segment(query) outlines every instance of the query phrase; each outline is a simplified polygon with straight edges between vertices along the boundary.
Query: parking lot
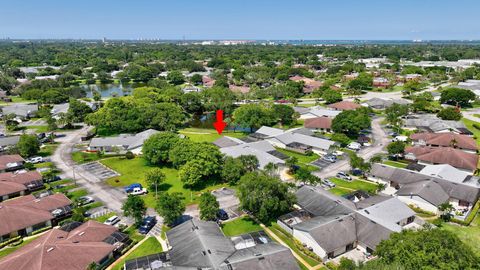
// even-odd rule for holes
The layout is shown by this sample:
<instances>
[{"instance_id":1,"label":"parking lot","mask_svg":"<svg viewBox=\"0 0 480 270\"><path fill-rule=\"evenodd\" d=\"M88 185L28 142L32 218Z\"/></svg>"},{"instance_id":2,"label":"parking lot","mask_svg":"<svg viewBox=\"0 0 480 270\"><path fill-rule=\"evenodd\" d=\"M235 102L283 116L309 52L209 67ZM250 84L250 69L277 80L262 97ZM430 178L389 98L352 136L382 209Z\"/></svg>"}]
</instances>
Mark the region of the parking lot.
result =
<instances>
[{"instance_id":1,"label":"parking lot","mask_svg":"<svg viewBox=\"0 0 480 270\"><path fill-rule=\"evenodd\" d=\"M102 180L117 176L119 176L120 175L116 172L110 169L98 162L92 162L81 165L81 166L84 170L92 174L98 178Z\"/></svg>"},{"instance_id":2,"label":"parking lot","mask_svg":"<svg viewBox=\"0 0 480 270\"><path fill-rule=\"evenodd\" d=\"M238 209L239 203L239 202L238 198L237 198L234 190L227 188L222 188L212 191L212 194L216 197L218 202L219 202L220 208L224 209L228 214L229 215L229 219L235 218L241 215L242 214L240 210Z\"/></svg>"},{"instance_id":3,"label":"parking lot","mask_svg":"<svg viewBox=\"0 0 480 270\"><path fill-rule=\"evenodd\" d=\"M323 160L323 158L320 158L316 160L311 163L310 164L319 168L320 170L330 165L331 164L332 164L331 162Z\"/></svg>"}]
</instances>

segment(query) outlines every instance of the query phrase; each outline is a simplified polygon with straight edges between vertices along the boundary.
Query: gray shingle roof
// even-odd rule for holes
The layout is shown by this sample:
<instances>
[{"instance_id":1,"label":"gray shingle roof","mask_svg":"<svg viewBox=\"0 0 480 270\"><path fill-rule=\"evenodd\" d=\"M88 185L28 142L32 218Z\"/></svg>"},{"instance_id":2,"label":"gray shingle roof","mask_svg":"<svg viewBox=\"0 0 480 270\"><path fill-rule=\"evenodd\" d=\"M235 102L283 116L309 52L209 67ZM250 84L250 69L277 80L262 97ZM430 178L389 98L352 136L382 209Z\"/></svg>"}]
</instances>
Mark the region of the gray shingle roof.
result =
<instances>
[{"instance_id":1,"label":"gray shingle roof","mask_svg":"<svg viewBox=\"0 0 480 270\"><path fill-rule=\"evenodd\" d=\"M297 204L305 210L314 216L325 216L346 215L354 212L355 208L354 203L348 200L341 197L336 196L325 190L319 187L303 186L296 193L297 200Z\"/></svg>"},{"instance_id":2,"label":"gray shingle roof","mask_svg":"<svg viewBox=\"0 0 480 270\"><path fill-rule=\"evenodd\" d=\"M370 174L375 177L388 181L392 181L404 185L423 181L427 181L431 180L440 186L449 197L473 203L477 201L480 195L480 187L475 187L469 184L458 183L456 182L425 175L417 172L376 163L372 165L372 168Z\"/></svg>"},{"instance_id":3,"label":"gray shingle roof","mask_svg":"<svg viewBox=\"0 0 480 270\"><path fill-rule=\"evenodd\" d=\"M431 180L427 180L425 181L421 181L405 185L398 190L396 194L399 196L407 196L416 195L422 198L432 204L438 206L448 200L449 196L443 189L440 185Z\"/></svg>"},{"instance_id":4,"label":"gray shingle roof","mask_svg":"<svg viewBox=\"0 0 480 270\"><path fill-rule=\"evenodd\" d=\"M329 150L331 146L335 144L333 141L305 135L298 133L290 132L277 136L276 135L274 139L275 139L281 142L286 145L290 144L291 143L300 143L304 145L310 146L314 148L325 150Z\"/></svg>"},{"instance_id":5,"label":"gray shingle roof","mask_svg":"<svg viewBox=\"0 0 480 270\"><path fill-rule=\"evenodd\" d=\"M260 141L254 142L229 147L221 148L220 151L224 154L235 158L244 155L252 155L256 156L259 162L259 167L262 168L269 163L280 164L284 164L285 161L269 153L275 151L275 149L269 142L265 141Z\"/></svg>"},{"instance_id":6,"label":"gray shingle roof","mask_svg":"<svg viewBox=\"0 0 480 270\"><path fill-rule=\"evenodd\" d=\"M245 143L239 139L227 136L223 136L213 142L213 144L220 148L235 146L241 144Z\"/></svg>"},{"instance_id":7,"label":"gray shingle roof","mask_svg":"<svg viewBox=\"0 0 480 270\"><path fill-rule=\"evenodd\" d=\"M16 145L18 143L20 136L10 136L6 137L0 137L0 146L3 147L12 145Z\"/></svg>"},{"instance_id":8,"label":"gray shingle roof","mask_svg":"<svg viewBox=\"0 0 480 270\"><path fill-rule=\"evenodd\" d=\"M169 252L172 264L176 266L196 267L211 268L216 268L235 251L233 244L229 239L225 237L216 223L191 219L167 232L167 236L169 243L172 248Z\"/></svg>"},{"instance_id":9,"label":"gray shingle roof","mask_svg":"<svg viewBox=\"0 0 480 270\"><path fill-rule=\"evenodd\" d=\"M89 147L100 147L121 146L127 149L134 149L139 147L143 145L143 142L147 139L152 135L159 132L153 129L149 129L142 132L135 134L122 134L117 136L109 137L101 137L93 138L90 143Z\"/></svg>"}]
</instances>

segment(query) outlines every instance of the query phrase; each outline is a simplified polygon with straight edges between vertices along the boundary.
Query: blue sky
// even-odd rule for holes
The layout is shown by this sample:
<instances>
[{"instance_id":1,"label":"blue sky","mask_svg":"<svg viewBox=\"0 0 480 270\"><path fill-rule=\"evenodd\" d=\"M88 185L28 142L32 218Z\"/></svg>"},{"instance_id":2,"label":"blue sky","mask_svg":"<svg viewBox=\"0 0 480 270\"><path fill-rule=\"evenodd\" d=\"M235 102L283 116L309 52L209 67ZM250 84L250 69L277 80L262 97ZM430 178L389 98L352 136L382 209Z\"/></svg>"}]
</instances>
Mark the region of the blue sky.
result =
<instances>
[{"instance_id":1,"label":"blue sky","mask_svg":"<svg viewBox=\"0 0 480 270\"><path fill-rule=\"evenodd\" d=\"M3 0L0 3L0 38L91 38L134 39L138 38L185 39L410 39L480 39L480 20L478 16L480 0L382 0L289 0L173 0L169 1L155 0Z\"/></svg>"}]
</instances>

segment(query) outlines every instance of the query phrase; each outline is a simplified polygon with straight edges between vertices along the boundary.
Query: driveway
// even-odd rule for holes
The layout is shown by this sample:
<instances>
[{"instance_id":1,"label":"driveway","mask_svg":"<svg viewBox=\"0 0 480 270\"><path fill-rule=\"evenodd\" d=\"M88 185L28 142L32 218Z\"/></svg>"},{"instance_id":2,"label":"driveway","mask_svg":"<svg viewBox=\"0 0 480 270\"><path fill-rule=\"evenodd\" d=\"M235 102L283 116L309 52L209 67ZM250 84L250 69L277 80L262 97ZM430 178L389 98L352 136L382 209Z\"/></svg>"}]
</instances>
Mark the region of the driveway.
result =
<instances>
[{"instance_id":1,"label":"driveway","mask_svg":"<svg viewBox=\"0 0 480 270\"><path fill-rule=\"evenodd\" d=\"M361 157L367 160L374 156L374 155L382 152L384 148L389 143L389 139L386 133L381 126L381 122L382 122L384 118L376 118L372 120L372 135L373 141L372 146L361 149L357 154ZM330 165L324 168L320 171L314 172L313 174L323 179L326 178L335 176L338 172L343 171L347 171L350 169L349 160L350 159L346 158Z\"/></svg>"},{"instance_id":2,"label":"driveway","mask_svg":"<svg viewBox=\"0 0 480 270\"><path fill-rule=\"evenodd\" d=\"M89 193L103 202L106 207L118 213L122 213L121 209L123 201L127 196L121 191L105 184L102 180L93 174L87 171L81 166L75 164L71 157L72 150L75 145L81 142L81 137L85 135L89 128L84 126L82 129L63 133L67 136L55 139L60 144L54 153L51 158L52 162L62 171L62 176L65 178L75 179L78 185L88 190Z\"/></svg>"}]
</instances>

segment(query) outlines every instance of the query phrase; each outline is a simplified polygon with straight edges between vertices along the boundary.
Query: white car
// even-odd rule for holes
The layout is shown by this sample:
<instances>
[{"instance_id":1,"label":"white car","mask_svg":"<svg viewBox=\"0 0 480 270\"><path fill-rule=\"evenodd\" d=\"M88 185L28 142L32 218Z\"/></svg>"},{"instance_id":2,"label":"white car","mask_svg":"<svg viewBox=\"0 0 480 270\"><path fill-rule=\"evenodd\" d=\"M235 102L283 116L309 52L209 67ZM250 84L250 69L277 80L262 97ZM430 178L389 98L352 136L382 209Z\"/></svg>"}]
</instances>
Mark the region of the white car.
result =
<instances>
[{"instance_id":1,"label":"white car","mask_svg":"<svg viewBox=\"0 0 480 270\"><path fill-rule=\"evenodd\" d=\"M40 163L44 162L44 161L43 157L37 156L38 157L33 157L27 160L27 162L34 164Z\"/></svg>"},{"instance_id":2,"label":"white car","mask_svg":"<svg viewBox=\"0 0 480 270\"><path fill-rule=\"evenodd\" d=\"M120 218L117 216L113 216L109 218L104 222L104 224L113 226L114 225L120 221Z\"/></svg>"},{"instance_id":3,"label":"white car","mask_svg":"<svg viewBox=\"0 0 480 270\"><path fill-rule=\"evenodd\" d=\"M360 144L356 142L353 142L347 145L348 150L349 149L357 151L361 149L361 145Z\"/></svg>"},{"instance_id":4,"label":"white car","mask_svg":"<svg viewBox=\"0 0 480 270\"><path fill-rule=\"evenodd\" d=\"M135 187L137 188L134 188L132 192L128 193L131 195L143 195L148 193L148 190L145 188Z\"/></svg>"}]
</instances>

